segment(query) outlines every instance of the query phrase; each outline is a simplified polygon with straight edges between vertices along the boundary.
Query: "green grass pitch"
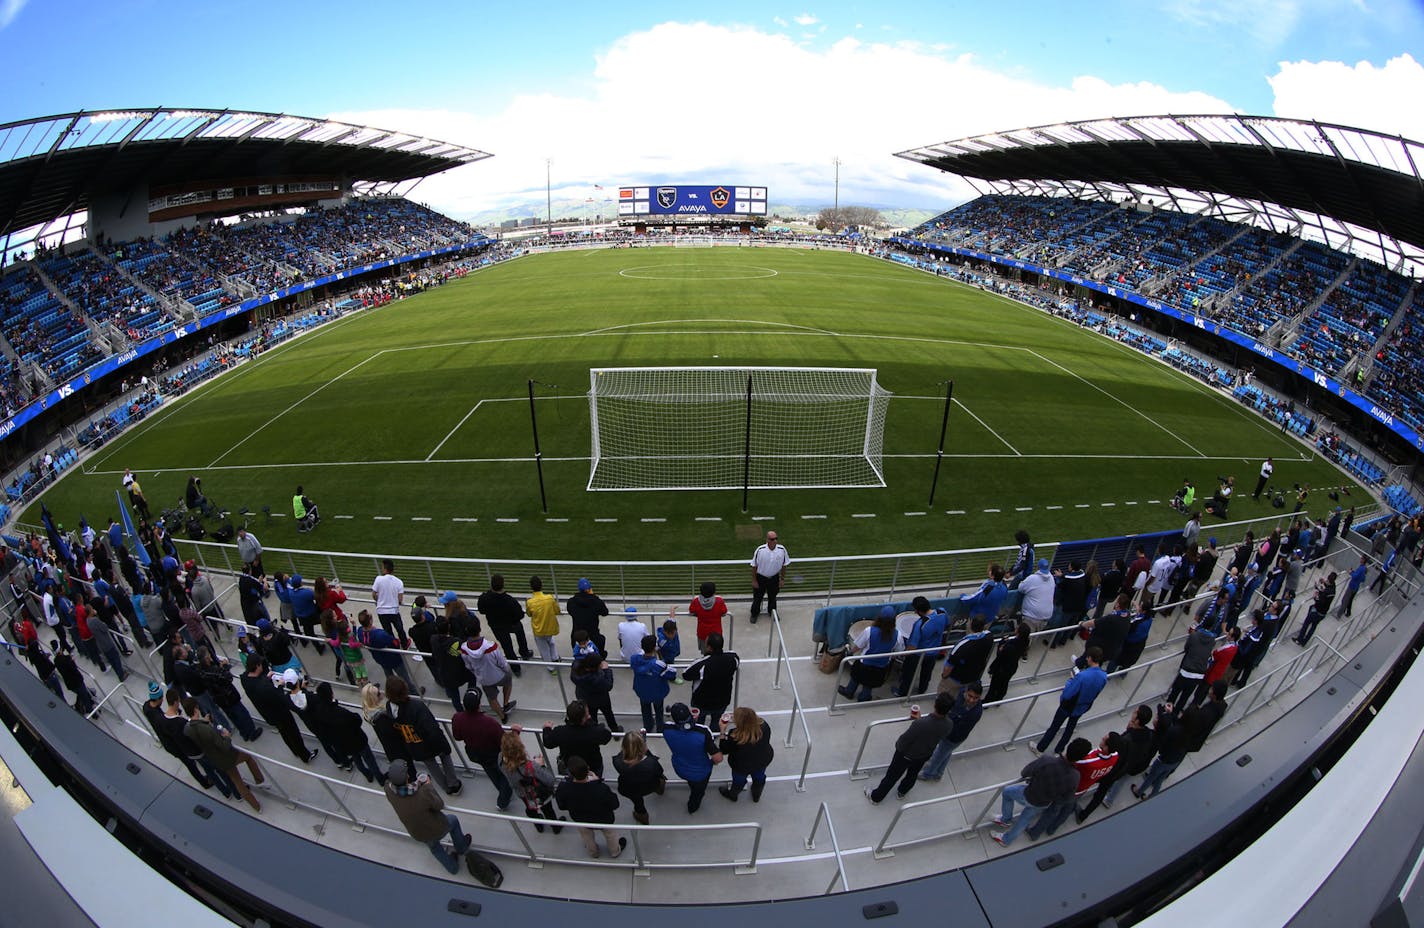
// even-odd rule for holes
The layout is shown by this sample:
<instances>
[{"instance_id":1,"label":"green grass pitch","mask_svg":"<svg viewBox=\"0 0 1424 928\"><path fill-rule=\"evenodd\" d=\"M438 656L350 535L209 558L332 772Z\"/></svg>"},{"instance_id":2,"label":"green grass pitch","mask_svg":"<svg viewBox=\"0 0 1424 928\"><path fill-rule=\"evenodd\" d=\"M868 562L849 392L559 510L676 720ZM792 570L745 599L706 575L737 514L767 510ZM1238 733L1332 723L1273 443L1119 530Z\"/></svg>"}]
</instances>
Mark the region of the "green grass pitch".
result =
<instances>
[{"instance_id":1,"label":"green grass pitch","mask_svg":"<svg viewBox=\"0 0 1424 928\"><path fill-rule=\"evenodd\" d=\"M1182 520L1164 504L1186 476L1208 493L1218 474L1236 474L1240 488L1233 519L1273 512L1248 498L1260 459L1275 456L1277 483L1348 484L1342 473L1228 398L1126 347L1007 300L864 256L807 250L659 248L581 251L521 258L381 309L353 315L293 341L167 405L63 477L43 498L62 522L110 516L123 468L134 468L156 512L179 498L189 474L200 474L211 498L230 509L253 508L252 528L268 546L489 558L706 559L749 555L754 537L773 525L795 556L931 550L1007 544L1019 526L1048 541L1174 527ZM749 512L742 513L740 492L587 492L590 440L586 394L590 367L712 365L873 367L893 394L885 430L885 488L752 492ZM540 509L526 391L529 378L543 382L537 403L550 511ZM956 381L946 454L933 507L927 504L942 409L944 379ZM289 502L297 483L319 502L325 521L311 536L296 533ZM1313 495L1313 510L1325 512L1325 495ZM265 506L286 518L263 519ZM37 505L23 519L38 523Z\"/></svg>"}]
</instances>

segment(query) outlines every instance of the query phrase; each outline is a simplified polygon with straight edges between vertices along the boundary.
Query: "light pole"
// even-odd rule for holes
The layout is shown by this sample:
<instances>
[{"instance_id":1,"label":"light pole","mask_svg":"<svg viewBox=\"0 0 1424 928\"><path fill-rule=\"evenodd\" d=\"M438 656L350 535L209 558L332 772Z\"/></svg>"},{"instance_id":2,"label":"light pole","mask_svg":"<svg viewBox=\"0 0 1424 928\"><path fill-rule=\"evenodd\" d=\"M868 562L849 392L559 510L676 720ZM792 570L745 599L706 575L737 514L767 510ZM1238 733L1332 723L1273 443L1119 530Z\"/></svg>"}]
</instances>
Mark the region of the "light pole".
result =
<instances>
[{"instance_id":1,"label":"light pole","mask_svg":"<svg viewBox=\"0 0 1424 928\"><path fill-rule=\"evenodd\" d=\"M838 203L839 199L839 168L842 162L837 155L833 159L833 163L835 170L833 220L837 227L837 232L841 224L840 220Z\"/></svg>"},{"instance_id":2,"label":"light pole","mask_svg":"<svg viewBox=\"0 0 1424 928\"><path fill-rule=\"evenodd\" d=\"M546 235L552 236L551 182L551 159L546 157Z\"/></svg>"}]
</instances>

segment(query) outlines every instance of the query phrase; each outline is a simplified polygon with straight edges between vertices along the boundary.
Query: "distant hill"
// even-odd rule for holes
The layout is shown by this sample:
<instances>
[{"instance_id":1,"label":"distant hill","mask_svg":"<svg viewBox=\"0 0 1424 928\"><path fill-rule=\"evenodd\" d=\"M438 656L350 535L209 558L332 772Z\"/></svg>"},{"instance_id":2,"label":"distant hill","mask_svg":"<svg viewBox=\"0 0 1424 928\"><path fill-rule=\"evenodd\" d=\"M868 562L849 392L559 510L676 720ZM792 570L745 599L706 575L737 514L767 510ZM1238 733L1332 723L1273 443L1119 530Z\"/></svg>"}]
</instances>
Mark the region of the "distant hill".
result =
<instances>
[{"instance_id":1,"label":"distant hill","mask_svg":"<svg viewBox=\"0 0 1424 928\"><path fill-rule=\"evenodd\" d=\"M546 203L538 200L472 213L452 212L453 217L483 227L496 227L508 220L534 219L542 222L546 217ZM585 222L612 221L616 218L616 203L611 199L599 200L557 199L552 202L552 214L555 221L571 219ZM914 226L938 214L940 210L903 207L882 207L877 207L888 224L893 228ZM773 204L769 206L770 214L789 221L809 221L830 204Z\"/></svg>"}]
</instances>

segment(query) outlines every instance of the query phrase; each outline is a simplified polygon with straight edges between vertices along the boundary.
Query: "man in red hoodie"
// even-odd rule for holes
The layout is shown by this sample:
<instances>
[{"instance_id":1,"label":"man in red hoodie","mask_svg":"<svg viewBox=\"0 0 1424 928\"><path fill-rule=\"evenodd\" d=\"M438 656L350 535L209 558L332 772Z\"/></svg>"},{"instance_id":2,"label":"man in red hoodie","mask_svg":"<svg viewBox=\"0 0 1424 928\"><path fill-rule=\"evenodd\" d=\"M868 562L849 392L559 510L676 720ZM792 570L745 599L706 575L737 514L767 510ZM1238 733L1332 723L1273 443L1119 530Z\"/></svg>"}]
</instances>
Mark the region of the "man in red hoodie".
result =
<instances>
[{"instance_id":1,"label":"man in red hoodie","mask_svg":"<svg viewBox=\"0 0 1424 928\"><path fill-rule=\"evenodd\" d=\"M1042 833L1052 836L1071 814L1077 812L1077 798L1095 787L1101 779L1109 775L1118 760L1119 735L1111 732L1102 738L1098 747L1072 764L1079 778L1073 798L1052 805L1027 831L1029 837L1036 840Z\"/></svg>"},{"instance_id":2,"label":"man in red hoodie","mask_svg":"<svg viewBox=\"0 0 1424 928\"><path fill-rule=\"evenodd\" d=\"M1237 626L1228 630L1227 634L1217 644L1212 653L1210 666L1201 684L1196 690L1189 704L1194 707L1199 705L1205 700L1213 683L1224 678L1229 671L1237 654L1241 632Z\"/></svg>"}]
</instances>

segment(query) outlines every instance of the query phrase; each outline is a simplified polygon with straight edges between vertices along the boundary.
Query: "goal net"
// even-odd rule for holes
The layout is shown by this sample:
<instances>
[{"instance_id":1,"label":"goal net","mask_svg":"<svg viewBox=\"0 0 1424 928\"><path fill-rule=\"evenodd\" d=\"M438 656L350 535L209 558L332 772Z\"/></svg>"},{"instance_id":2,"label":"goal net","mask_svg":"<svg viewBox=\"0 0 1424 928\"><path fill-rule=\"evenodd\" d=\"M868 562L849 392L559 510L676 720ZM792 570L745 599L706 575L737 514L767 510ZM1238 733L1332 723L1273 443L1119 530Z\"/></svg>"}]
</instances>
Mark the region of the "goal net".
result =
<instances>
[{"instance_id":1,"label":"goal net","mask_svg":"<svg viewBox=\"0 0 1424 928\"><path fill-rule=\"evenodd\" d=\"M592 444L589 490L685 490L741 488L745 480L751 488L823 488L884 486L882 462L885 414L891 394L878 386L875 369L710 367L673 367L592 369L589 396Z\"/></svg>"}]
</instances>

